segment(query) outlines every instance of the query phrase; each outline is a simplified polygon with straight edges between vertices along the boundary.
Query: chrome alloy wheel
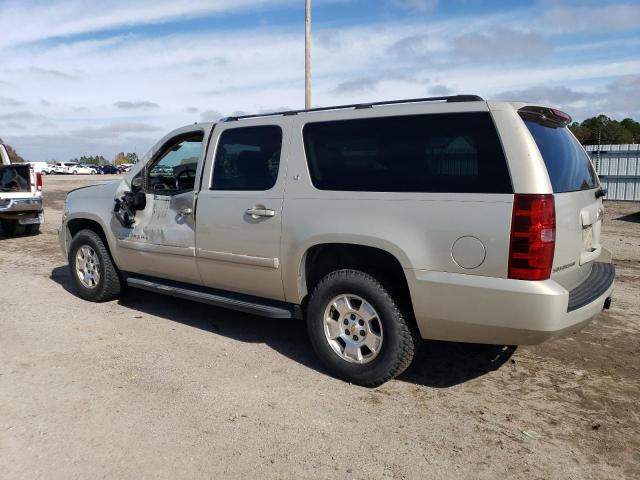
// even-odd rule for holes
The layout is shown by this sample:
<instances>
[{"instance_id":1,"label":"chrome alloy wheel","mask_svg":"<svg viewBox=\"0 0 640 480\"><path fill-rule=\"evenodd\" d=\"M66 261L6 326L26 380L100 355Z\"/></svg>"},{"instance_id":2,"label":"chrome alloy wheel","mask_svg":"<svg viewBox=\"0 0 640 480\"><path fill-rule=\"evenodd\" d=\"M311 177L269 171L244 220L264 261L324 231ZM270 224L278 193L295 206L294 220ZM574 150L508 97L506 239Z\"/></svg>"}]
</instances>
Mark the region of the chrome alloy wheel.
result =
<instances>
[{"instance_id":1,"label":"chrome alloy wheel","mask_svg":"<svg viewBox=\"0 0 640 480\"><path fill-rule=\"evenodd\" d=\"M334 298L329 302L324 314L324 331L326 339L336 354L346 361L358 364L365 364L376 358L382 348L383 336L382 323L376 311L371 304L359 296L351 294L343 294Z\"/></svg>"},{"instance_id":2,"label":"chrome alloy wheel","mask_svg":"<svg viewBox=\"0 0 640 480\"><path fill-rule=\"evenodd\" d=\"M88 245L84 245L79 248L76 254L75 264L77 276L83 286L87 288L95 288L98 284L100 280L100 261L98 256L92 247Z\"/></svg>"}]
</instances>

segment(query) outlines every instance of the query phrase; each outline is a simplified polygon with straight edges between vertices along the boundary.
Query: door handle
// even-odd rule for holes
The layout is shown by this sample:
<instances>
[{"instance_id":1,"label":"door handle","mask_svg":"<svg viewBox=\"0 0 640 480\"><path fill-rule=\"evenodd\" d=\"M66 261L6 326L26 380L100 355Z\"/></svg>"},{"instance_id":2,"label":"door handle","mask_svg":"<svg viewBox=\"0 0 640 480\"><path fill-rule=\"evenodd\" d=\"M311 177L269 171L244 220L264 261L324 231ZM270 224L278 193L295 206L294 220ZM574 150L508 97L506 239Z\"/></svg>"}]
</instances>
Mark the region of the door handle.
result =
<instances>
[{"instance_id":1,"label":"door handle","mask_svg":"<svg viewBox=\"0 0 640 480\"><path fill-rule=\"evenodd\" d=\"M182 217L192 215L193 211L193 209L189 207L187 207L180 209L179 214Z\"/></svg>"},{"instance_id":2,"label":"door handle","mask_svg":"<svg viewBox=\"0 0 640 480\"><path fill-rule=\"evenodd\" d=\"M276 212L272 209L267 208L261 205L258 205L253 207L246 210L245 214L250 216L255 219L262 217L274 217Z\"/></svg>"}]
</instances>

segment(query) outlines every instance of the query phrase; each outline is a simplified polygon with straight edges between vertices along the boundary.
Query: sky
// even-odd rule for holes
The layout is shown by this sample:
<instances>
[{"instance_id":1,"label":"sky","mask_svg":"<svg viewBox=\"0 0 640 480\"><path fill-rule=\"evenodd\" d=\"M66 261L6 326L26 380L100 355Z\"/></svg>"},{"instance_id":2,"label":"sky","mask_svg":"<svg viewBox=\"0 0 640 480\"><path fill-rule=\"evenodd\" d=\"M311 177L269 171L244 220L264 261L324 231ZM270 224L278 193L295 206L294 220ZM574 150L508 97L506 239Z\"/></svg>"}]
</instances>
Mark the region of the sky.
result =
<instances>
[{"instance_id":1,"label":"sky","mask_svg":"<svg viewBox=\"0 0 640 480\"><path fill-rule=\"evenodd\" d=\"M119 151L134 151L142 156L155 142L174 128L195 122L212 121L227 115L304 108L304 0L0 0L0 136L29 161L65 160L83 155L103 155L110 159ZM502 1L454 0L312 0L312 60L313 106L319 106L453 94L478 94L484 98L541 102L557 106L579 120L601 113L619 119L630 117L640 120L640 1L555 0Z\"/></svg>"}]
</instances>

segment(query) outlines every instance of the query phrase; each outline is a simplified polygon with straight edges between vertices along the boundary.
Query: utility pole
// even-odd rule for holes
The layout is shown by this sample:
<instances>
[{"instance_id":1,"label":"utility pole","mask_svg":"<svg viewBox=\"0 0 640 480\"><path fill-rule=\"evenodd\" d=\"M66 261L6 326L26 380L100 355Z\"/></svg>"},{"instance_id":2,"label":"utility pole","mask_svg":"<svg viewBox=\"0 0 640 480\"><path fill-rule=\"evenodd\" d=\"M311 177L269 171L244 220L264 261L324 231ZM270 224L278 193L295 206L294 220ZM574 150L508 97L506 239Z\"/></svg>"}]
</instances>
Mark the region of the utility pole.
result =
<instances>
[{"instance_id":1,"label":"utility pole","mask_svg":"<svg viewBox=\"0 0 640 480\"><path fill-rule=\"evenodd\" d=\"M306 0L305 13L305 109L311 109L311 0Z\"/></svg>"}]
</instances>

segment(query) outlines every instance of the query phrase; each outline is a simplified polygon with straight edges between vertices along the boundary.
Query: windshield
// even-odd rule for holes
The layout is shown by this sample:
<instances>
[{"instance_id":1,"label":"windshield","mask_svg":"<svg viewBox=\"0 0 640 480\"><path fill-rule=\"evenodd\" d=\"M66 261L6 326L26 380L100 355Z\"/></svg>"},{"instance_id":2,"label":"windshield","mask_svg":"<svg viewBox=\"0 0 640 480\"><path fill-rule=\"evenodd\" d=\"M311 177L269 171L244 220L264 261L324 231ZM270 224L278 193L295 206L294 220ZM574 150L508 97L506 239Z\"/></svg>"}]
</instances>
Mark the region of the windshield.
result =
<instances>
[{"instance_id":1,"label":"windshield","mask_svg":"<svg viewBox=\"0 0 640 480\"><path fill-rule=\"evenodd\" d=\"M523 119L533 137L543 158L555 193L568 192L592 189L598 186L597 176L588 156L579 143L566 127L543 124L531 119Z\"/></svg>"}]
</instances>

